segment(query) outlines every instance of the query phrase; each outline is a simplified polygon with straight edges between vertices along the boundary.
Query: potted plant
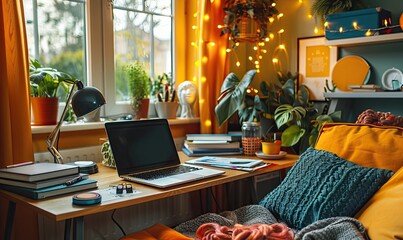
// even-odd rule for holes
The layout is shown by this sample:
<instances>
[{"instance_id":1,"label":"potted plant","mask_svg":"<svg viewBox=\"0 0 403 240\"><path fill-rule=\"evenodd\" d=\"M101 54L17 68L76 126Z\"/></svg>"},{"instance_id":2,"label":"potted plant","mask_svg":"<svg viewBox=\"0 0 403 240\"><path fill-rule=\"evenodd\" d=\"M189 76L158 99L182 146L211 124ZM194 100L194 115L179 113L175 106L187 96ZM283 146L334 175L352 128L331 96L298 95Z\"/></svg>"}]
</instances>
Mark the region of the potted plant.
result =
<instances>
[{"instance_id":1,"label":"potted plant","mask_svg":"<svg viewBox=\"0 0 403 240\"><path fill-rule=\"evenodd\" d=\"M134 112L134 119L147 118L148 116L149 101L150 85L150 80L149 76L145 70L143 65L136 61L134 63L126 65L125 70L127 74L129 86L129 90L131 95L131 100L132 108Z\"/></svg>"},{"instance_id":2,"label":"potted plant","mask_svg":"<svg viewBox=\"0 0 403 240\"><path fill-rule=\"evenodd\" d=\"M169 119L176 118L176 114L178 106L178 102L176 101L176 97L175 82L170 74L166 73L161 74L163 75L158 75L156 79L151 79L151 94L155 100L155 106L157 114L159 118L167 118Z\"/></svg>"},{"instance_id":3,"label":"potted plant","mask_svg":"<svg viewBox=\"0 0 403 240\"><path fill-rule=\"evenodd\" d=\"M362 2L359 0L315 0L312 5L311 8L311 13L315 18L317 20L323 25L324 24L326 15L335 13L340 12L354 10L362 8L363 6Z\"/></svg>"},{"instance_id":4,"label":"potted plant","mask_svg":"<svg viewBox=\"0 0 403 240\"><path fill-rule=\"evenodd\" d=\"M237 112L238 113L240 122L257 120L261 122L263 135L262 138L266 138L270 133L277 132L281 132L281 146L297 148L296 152L302 153L309 146L313 145L317 137L318 132L323 122L331 122L340 120L340 111L329 115L325 114L319 114L317 110L309 100L309 92L307 87L302 85L296 90L296 75L278 73L281 85L261 81L261 96L255 93L249 86L256 72L255 70L251 70L246 73L240 82L235 74L231 73L226 77L221 88L221 93L215 111L218 123L221 125Z\"/></svg>"},{"instance_id":5,"label":"potted plant","mask_svg":"<svg viewBox=\"0 0 403 240\"><path fill-rule=\"evenodd\" d=\"M273 19L278 13L274 0L226 0L224 4L224 10L226 14L224 21L225 24L221 32L221 36L227 33L230 34L231 38L234 42L243 41L250 41L254 39L261 41L265 40L268 34L268 25L275 19ZM243 32L246 31L245 26L247 26L249 21L253 21L255 24L250 25L256 25L255 29L251 30L256 32L249 33Z\"/></svg>"},{"instance_id":6,"label":"potted plant","mask_svg":"<svg viewBox=\"0 0 403 240\"><path fill-rule=\"evenodd\" d=\"M42 66L37 59L30 59L30 91L32 108L33 116L33 125L53 125L57 123L58 103L59 99L56 95L60 86L67 94L68 88L67 83L74 83L75 77L67 73L53 68L47 67Z\"/></svg>"}]
</instances>

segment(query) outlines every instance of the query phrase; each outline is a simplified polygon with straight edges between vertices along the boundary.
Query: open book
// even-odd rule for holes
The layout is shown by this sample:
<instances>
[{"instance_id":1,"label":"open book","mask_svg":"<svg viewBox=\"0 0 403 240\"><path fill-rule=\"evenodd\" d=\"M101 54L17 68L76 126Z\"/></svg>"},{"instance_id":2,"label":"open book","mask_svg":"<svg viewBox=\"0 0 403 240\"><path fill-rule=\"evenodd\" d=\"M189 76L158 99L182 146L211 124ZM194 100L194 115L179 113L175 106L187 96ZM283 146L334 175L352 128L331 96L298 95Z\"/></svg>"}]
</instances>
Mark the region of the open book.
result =
<instances>
[{"instance_id":1,"label":"open book","mask_svg":"<svg viewBox=\"0 0 403 240\"><path fill-rule=\"evenodd\" d=\"M253 159L233 158L219 157L209 156L206 156L202 157L186 161L186 163L193 164L202 165L206 165L216 167L233 169L237 170L250 171L254 171L260 168L262 168L268 166L269 164L264 162L261 160Z\"/></svg>"}]
</instances>

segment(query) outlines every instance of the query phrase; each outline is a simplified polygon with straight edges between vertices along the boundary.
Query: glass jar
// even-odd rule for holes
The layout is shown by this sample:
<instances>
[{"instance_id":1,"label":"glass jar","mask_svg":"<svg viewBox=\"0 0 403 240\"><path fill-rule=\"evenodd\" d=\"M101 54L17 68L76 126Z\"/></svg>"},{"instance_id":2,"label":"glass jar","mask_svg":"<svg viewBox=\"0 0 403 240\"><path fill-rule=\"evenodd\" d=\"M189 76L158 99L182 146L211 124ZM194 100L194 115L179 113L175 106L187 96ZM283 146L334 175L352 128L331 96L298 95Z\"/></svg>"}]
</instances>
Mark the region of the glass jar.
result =
<instances>
[{"instance_id":1,"label":"glass jar","mask_svg":"<svg viewBox=\"0 0 403 240\"><path fill-rule=\"evenodd\" d=\"M257 151L260 151L261 141L261 127L259 122L243 122L242 129L242 144L244 155L252 156L253 154L254 156Z\"/></svg>"}]
</instances>

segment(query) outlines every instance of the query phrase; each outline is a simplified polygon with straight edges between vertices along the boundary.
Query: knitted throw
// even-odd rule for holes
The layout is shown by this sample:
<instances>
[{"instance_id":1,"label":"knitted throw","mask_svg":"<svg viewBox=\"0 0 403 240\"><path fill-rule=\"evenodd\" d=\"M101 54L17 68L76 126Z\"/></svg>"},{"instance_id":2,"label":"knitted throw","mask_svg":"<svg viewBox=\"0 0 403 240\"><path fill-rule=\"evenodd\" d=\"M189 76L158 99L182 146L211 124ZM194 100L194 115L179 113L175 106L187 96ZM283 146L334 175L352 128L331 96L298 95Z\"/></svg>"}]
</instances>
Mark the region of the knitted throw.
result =
<instances>
[{"instance_id":1,"label":"knitted throw","mask_svg":"<svg viewBox=\"0 0 403 240\"><path fill-rule=\"evenodd\" d=\"M310 148L302 154L297 162L291 169L282 183L275 189L263 198L259 204L267 208L289 226L296 229L300 229L312 223L322 219L339 216L353 217L359 210L380 187L392 176L393 172L388 170L373 168L365 168L341 158L334 154L326 151Z\"/></svg>"}]
</instances>

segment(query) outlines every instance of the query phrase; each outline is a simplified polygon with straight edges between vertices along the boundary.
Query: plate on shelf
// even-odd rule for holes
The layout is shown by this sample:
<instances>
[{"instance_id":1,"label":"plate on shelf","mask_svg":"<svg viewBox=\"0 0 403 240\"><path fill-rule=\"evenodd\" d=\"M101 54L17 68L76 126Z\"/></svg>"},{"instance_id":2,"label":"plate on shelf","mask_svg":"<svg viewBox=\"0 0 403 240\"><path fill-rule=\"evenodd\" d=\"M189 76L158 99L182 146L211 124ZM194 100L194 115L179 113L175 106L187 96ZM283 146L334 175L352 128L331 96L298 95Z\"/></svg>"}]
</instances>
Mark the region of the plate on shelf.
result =
<instances>
[{"instance_id":1,"label":"plate on shelf","mask_svg":"<svg viewBox=\"0 0 403 240\"><path fill-rule=\"evenodd\" d=\"M278 154L268 155L263 153L263 152L260 151L255 153L257 157L265 159L269 159L273 160L276 159L280 159L284 158L287 154L288 153L284 151L280 151L280 153Z\"/></svg>"},{"instance_id":2,"label":"plate on shelf","mask_svg":"<svg viewBox=\"0 0 403 240\"><path fill-rule=\"evenodd\" d=\"M390 68L383 73L382 80L382 85L384 89L389 90L400 90L400 89L403 84L403 76L402 72L398 69L394 68Z\"/></svg>"},{"instance_id":3,"label":"plate on shelf","mask_svg":"<svg viewBox=\"0 0 403 240\"><path fill-rule=\"evenodd\" d=\"M370 67L368 63L362 58L358 56L347 56L337 61L337 62L333 68L332 73L332 83L336 84L336 88L341 91L353 91L348 87L351 85L362 85L367 83L369 79L370 75Z\"/></svg>"}]
</instances>

